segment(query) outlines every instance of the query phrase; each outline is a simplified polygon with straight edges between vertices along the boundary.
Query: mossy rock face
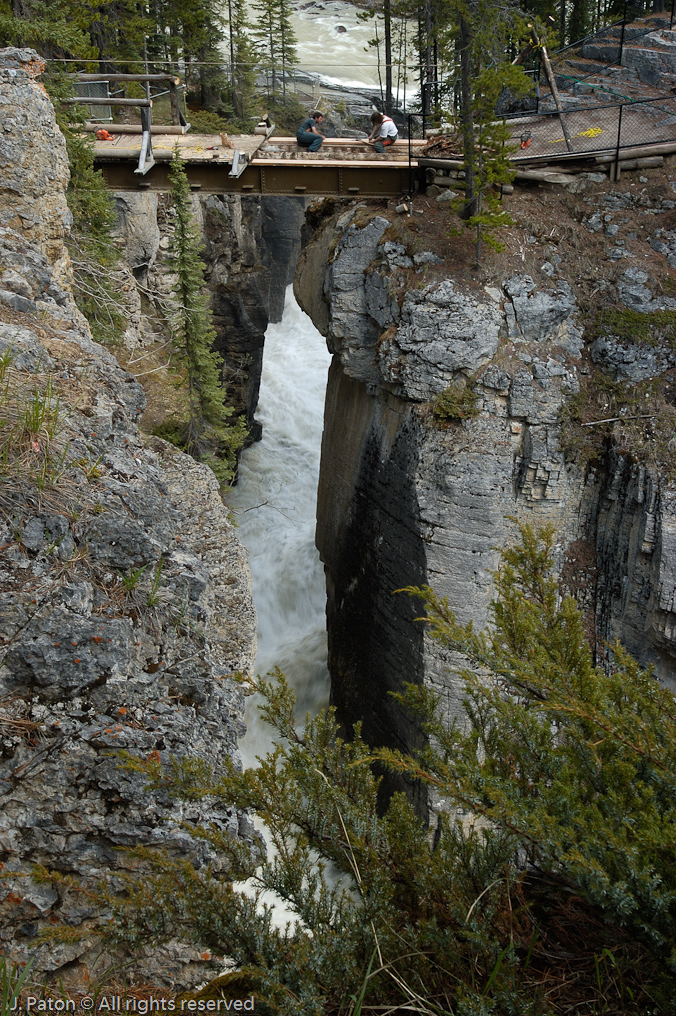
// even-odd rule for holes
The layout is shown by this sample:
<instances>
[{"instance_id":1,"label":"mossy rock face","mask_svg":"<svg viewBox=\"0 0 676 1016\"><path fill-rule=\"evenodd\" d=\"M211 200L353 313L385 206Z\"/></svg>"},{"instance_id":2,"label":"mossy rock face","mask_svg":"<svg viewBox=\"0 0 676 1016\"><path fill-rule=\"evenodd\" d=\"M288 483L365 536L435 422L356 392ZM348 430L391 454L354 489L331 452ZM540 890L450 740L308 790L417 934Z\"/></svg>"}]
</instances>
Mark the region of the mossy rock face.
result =
<instances>
[{"instance_id":1,"label":"mossy rock face","mask_svg":"<svg viewBox=\"0 0 676 1016\"><path fill-rule=\"evenodd\" d=\"M618 381L595 368L580 379L580 390L563 403L559 415L561 442L567 459L584 466L594 462L601 464L609 447L614 447L618 452L658 468L672 483L676 476L674 461L674 437L676 433L676 369L664 371L660 376L636 382Z\"/></svg>"},{"instance_id":2,"label":"mossy rock face","mask_svg":"<svg viewBox=\"0 0 676 1016\"><path fill-rule=\"evenodd\" d=\"M645 313L630 309L619 309L615 307L604 307L597 313L592 332L592 338L611 335L622 341L654 346L664 344L671 348L676 348L676 311L661 310Z\"/></svg>"},{"instance_id":3,"label":"mossy rock face","mask_svg":"<svg viewBox=\"0 0 676 1016\"><path fill-rule=\"evenodd\" d=\"M454 381L445 391L436 396L432 404L432 412L435 419L439 422L467 419L479 415L479 409L477 405L477 396L472 387Z\"/></svg>"},{"instance_id":4,"label":"mossy rock face","mask_svg":"<svg viewBox=\"0 0 676 1016\"><path fill-rule=\"evenodd\" d=\"M286 1011L285 1001L289 1000L289 993L280 985L270 985L270 981L254 968L243 968L218 977L209 982L199 991L182 993L177 999L177 1003L186 1001L185 1012L237 1012L252 1011L261 1016L282 1016ZM218 1000L234 1003L238 1000L242 1002L242 1008L234 1009L232 1005L227 1009L222 1005L218 1008ZM196 1001L195 1009L189 1009L187 1003L191 1001ZM253 995L254 1007L250 1009L250 1000ZM207 1006L210 1001L214 1006ZM247 1009L243 1009L246 1001Z\"/></svg>"}]
</instances>

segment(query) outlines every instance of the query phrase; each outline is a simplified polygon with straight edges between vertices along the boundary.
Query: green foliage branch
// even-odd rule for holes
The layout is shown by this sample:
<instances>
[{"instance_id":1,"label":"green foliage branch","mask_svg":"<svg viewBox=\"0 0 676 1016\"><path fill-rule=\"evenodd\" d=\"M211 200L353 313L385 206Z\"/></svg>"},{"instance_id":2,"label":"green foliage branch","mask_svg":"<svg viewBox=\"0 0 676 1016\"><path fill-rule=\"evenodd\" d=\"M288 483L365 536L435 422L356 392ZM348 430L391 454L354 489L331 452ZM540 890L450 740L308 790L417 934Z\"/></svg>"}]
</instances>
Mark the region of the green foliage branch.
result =
<instances>
[{"instance_id":1,"label":"green foliage branch","mask_svg":"<svg viewBox=\"0 0 676 1016\"><path fill-rule=\"evenodd\" d=\"M499 96L505 89L518 98L532 91L532 82L522 69L511 64L510 49L531 31L522 13L514 3L496 4L486 0L451 0L441 35L444 48L457 53L459 111L449 111L450 121L455 124L462 138L465 170L465 195L456 203L461 217L468 227L476 231L476 262L480 265L482 240L497 250L502 247L494 234L513 222L501 208L496 187L513 180L515 171L509 160L512 149L510 132L504 122L496 120L495 111Z\"/></svg>"},{"instance_id":2,"label":"green foliage branch","mask_svg":"<svg viewBox=\"0 0 676 1016\"><path fill-rule=\"evenodd\" d=\"M522 545L505 551L495 579L497 599L492 606L492 625L482 632L460 625L446 603L427 588L421 590L435 638L473 661L476 669L460 671L466 683L470 734L447 728L436 719L425 728L434 739L415 762L419 777L463 807L513 834L530 870L563 884L646 947L676 986L676 897L674 768L676 764L676 709L673 696L616 643L609 673L594 665L580 612L571 596L562 598L551 570L555 531L521 526ZM425 689L411 689L406 699L427 715L431 701ZM407 772L415 763L390 753L380 753L393 767Z\"/></svg>"},{"instance_id":3,"label":"green foliage branch","mask_svg":"<svg viewBox=\"0 0 676 1016\"><path fill-rule=\"evenodd\" d=\"M174 215L174 229L170 252L171 266L176 280L174 285L175 311L172 323L175 348L187 374L188 388L188 418L180 424L179 443L193 456L208 463L223 486L230 483L236 467L236 453L243 444L246 432L243 418L230 422L234 411L226 403L225 391L221 383L222 359L212 347L216 338L204 278L205 266L201 256L203 241L192 211L191 195L184 162L177 146L170 168L170 176Z\"/></svg>"},{"instance_id":4,"label":"green foliage branch","mask_svg":"<svg viewBox=\"0 0 676 1016\"><path fill-rule=\"evenodd\" d=\"M73 291L78 307L89 321L93 337L98 341L115 344L120 341L125 325L120 289L124 282L118 271L121 259L120 251L113 241L112 233L117 220L113 199L107 188L101 171L94 168L94 134L85 133L82 128L87 119L87 108L83 105L63 104L62 100L74 96L72 81L58 63L50 62L42 81L54 105L57 124L65 139L70 171L70 177L66 193L69 208L73 217L70 233L67 239L73 275Z\"/></svg>"},{"instance_id":5,"label":"green foliage branch","mask_svg":"<svg viewBox=\"0 0 676 1016\"><path fill-rule=\"evenodd\" d=\"M9 0L0 0L0 46L33 46L39 48L40 52L49 54L59 51L73 52L79 56L92 55L90 41L77 16L73 17L72 5L60 0L45 3L40 0L23 0L19 3L13 3Z\"/></svg>"},{"instance_id":6,"label":"green foliage branch","mask_svg":"<svg viewBox=\"0 0 676 1016\"><path fill-rule=\"evenodd\" d=\"M112 942L137 948L179 934L235 959L271 1011L317 1016L321 1012L405 1010L429 1014L522 1016L566 1011L592 1001L598 1012L668 1014L676 986L676 864L676 713L673 697L617 645L608 673L594 666L579 611L571 598L561 598L552 567L554 532L522 526L520 543L503 553L489 625L483 632L460 623L430 588L410 590L425 602L430 630L446 649L460 653L473 664L463 669L468 723L448 726L438 715L436 697L420 686L407 687L401 698L419 715L430 740L415 757L366 745L357 725L350 740L342 738L331 708L299 727L294 695L280 672L254 681L263 716L275 728L275 745L256 768L241 772L229 757L217 768L200 758L170 761L127 759L126 765L146 776L150 785L188 801L212 801L217 808L247 809L265 821L273 847L268 857L217 825L189 828L218 858L217 866L197 865L144 847L134 851L139 870L99 888L97 899L112 915L103 932ZM392 796L384 813L378 807L379 779L373 761L425 784L442 804L434 833L400 793ZM285 903L294 920L280 930L261 894L271 890ZM215 996L225 988L218 980L203 990Z\"/></svg>"},{"instance_id":7,"label":"green foliage branch","mask_svg":"<svg viewBox=\"0 0 676 1016\"><path fill-rule=\"evenodd\" d=\"M252 810L264 820L274 849L266 860L218 827L191 828L194 835L208 843L228 869L227 878L217 877L213 868L195 868L190 862L142 848L133 852L145 869L143 877L123 877L125 899L114 889L100 893L99 900L115 917L105 934L114 944L139 946L181 932L257 975L257 993L285 1013L317 1016L326 1011L349 1011L360 997L363 1004L410 1005L420 1013L448 1012L445 992L476 999L493 990L489 982L504 949L488 932L495 914L505 912L507 896L517 883L510 876L502 836L477 832L465 836L454 819L444 818L444 835L433 851L426 824L419 820L403 795L395 795L384 817L378 816L378 779L371 770L372 753L356 729L350 742L339 737L333 709L306 723L303 733L297 732L294 695L279 671L271 682L258 678L254 689L264 697L263 714L275 727L280 740L255 770L240 772L228 758L219 773L202 760L176 761L164 769L156 762L129 760L128 764L150 777L153 786L189 799L210 798L219 804ZM280 930L261 894L272 891L285 903L295 921ZM232 885L247 880L254 887L251 896Z\"/></svg>"}]
</instances>

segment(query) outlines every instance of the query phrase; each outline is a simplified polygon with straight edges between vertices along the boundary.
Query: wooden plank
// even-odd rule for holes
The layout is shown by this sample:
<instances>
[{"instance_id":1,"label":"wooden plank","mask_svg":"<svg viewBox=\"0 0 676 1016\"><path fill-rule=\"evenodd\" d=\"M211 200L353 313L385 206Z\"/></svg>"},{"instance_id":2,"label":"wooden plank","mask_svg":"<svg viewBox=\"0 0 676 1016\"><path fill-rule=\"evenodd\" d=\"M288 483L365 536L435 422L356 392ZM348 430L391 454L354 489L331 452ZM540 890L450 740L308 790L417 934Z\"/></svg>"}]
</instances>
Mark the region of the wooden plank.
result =
<instances>
[{"instance_id":1,"label":"wooden plank","mask_svg":"<svg viewBox=\"0 0 676 1016\"><path fill-rule=\"evenodd\" d=\"M323 143L330 146L337 145L351 147L362 147L367 146L366 139L343 138L339 137L335 138L325 138ZM296 146L297 142L295 137L279 136L270 136L267 140L269 144L286 144ZM413 147L422 147L427 144L427 140L421 139L411 139L411 143ZM400 138L392 147L397 148L407 148L408 140Z\"/></svg>"},{"instance_id":2,"label":"wooden plank","mask_svg":"<svg viewBox=\"0 0 676 1016\"><path fill-rule=\"evenodd\" d=\"M152 100L146 99L126 99L81 96L77 97L59 99L58 102L65 104L72 104L110 106L123 106L152 107Z\"/></svg>"},{"instance_id":3,"label":"wooden plank","mask_svg":"<svg viewBox=\"0 0 676 1016\"><path fill-rule=\"evenodd\" d=\"M621 149L619 153L619 161L630 159L648 157L656 157L676 153L676 142L669 142L667 143ZM615 161L616 155L599 154L595 156L595 163L604 163Z\"/></svg>"},{"instance_id":4,"label":"wooden plank","mask_svg":"<svg viewBox=\"0 0 676 1016\"><path fill-rule=\"evenodd\" d=\"M319 159L311 161L305 157L290 159L257 158L250 160L250 164L258 166L292 167L315 167L319 166L338 167L367 168L371 169L391 167L401 169L408 169L408 161L400 160L376 161L352 161L345 159ZM418 164L417 160L413 160L411 164L412 168L417 168Z\"/></svg>"},{"instance_id":5,"label":"wooden plank","mask_svg":"<svg viewBox=\"0 0 676 1016\"><path fill-rule=\"evenodd\" d=\"M417 162L422 167L426 167L444 169L444 168L453 169L464 169L464 161L438 158L436 159L419 156Z\"/></svg>"},{"instance_id":6,"label":"wooden plank","mask_svg":"<svg viewBox=\"0 0 676 1016\"><path fill-rule=\"evenodd\" d=\"M97 161L101 160L124 161L138 161L141 150L141 144L136 148L112 148L105 149L97 148L95 151L95 158ZM171 161L174 152L166 151L157 151L153 149L154 161Z\"/></svg>"},{"instance_id":7,"label":"wooden plank","mask_svg":"<svg viewBox=\"0 0 676 1016\"><path fill-rule=\"evenodd\" d=\"M139 124L104 124L92 122L87 122L83 125L76 125L79 130L89 133L98 131L104 128L114 135L121 134L143 134L143 127ZM186 133L186 128L183 126L167 125L151 125L151 133L154 135L182 135Z\"/></svg>"}]
</instances>

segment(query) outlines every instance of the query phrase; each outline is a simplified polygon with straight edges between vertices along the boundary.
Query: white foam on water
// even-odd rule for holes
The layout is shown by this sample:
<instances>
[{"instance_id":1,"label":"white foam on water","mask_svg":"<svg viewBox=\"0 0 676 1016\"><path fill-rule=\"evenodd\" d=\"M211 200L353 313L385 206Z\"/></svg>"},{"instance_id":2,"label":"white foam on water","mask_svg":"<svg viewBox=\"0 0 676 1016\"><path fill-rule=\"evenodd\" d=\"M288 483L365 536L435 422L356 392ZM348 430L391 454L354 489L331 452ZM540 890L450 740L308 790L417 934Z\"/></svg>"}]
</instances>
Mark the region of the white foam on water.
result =
<instances>
[{"instance_id":1,"label":"white foam on water","mask_svg":"<svg viewBox=\"0 0 676 1016\"><path fill-rule=\"evenodd\" d=\"M262 440L243 452L234 503L238 516L240 538L248 549L258 621L257 672L264 673L279 665L298 694L299 713L316 712L328 701L329 680L326 660L325 593L324 573L315 545L316 503L326 383L330 358L324 338L300 309L289 286L282 322L267 327L258 414L263 430ZM255 756L270 745L270 728L260 722L256 709L247 708L248 733L239 745L245 766L255 765Z\"/></svg>"},{"instance_id":2,"label":"white foam on water","mask_svg":"<svg viewBox=\"0 0 676 1016\"><path fill-rule=\"evenodd\" d=\"M287 290L283 320L266 330L260 397L257 417L263 425L263 439L242 453L238 484L232 500L239 524L239 537L248 549L258 621L257 673L265 673L279 665L296 691L301 721L306 711L315 714L328 703L329 688L325 616L326 589L323 570L314 542L317 490L327 373L331 358L323 337L296 304L291 285ZM256 758L270 750L274 731L260 717L254 696L247 701L247 733L239 745L244 767L257 766ZM263 901L274 906L274 922L282 926L293 916L273 894L266 894ZM257 824L269 844L264 826Z\"/></svg>"},{"instance_id":3,"label":"white foam on water","mask_svg":"<svg viewBox=\"0 0 676 1016\"><path fill-rule=\"evenodd\" d=\"M307 0L292 5L290 20L297 40L298 70L319 75L319 86L323 82L358 90L364 88L370 91L384 87L384 33L382 17L378 18L378 35L381 41L381 69L379 74L377 48L369 46L369 41L374 39L376 31L374 18L360 19L358 15L365 12L345 0L325 0L316 4ZM414 70L416 59L411 48L415 39L415 25L411 22L409 32L409 43L407 96L409 103L413 100L416 87ZM256 21L257 13L249 3L248 17L251 22ZM227 41L223 46L224 57L228 57ZM398 53L398 45L393 42L395 60ZM394 68L395 90L398 71ZM312 85L306 85L302 90L310 90Z\"/></svg>"}]
</instances>

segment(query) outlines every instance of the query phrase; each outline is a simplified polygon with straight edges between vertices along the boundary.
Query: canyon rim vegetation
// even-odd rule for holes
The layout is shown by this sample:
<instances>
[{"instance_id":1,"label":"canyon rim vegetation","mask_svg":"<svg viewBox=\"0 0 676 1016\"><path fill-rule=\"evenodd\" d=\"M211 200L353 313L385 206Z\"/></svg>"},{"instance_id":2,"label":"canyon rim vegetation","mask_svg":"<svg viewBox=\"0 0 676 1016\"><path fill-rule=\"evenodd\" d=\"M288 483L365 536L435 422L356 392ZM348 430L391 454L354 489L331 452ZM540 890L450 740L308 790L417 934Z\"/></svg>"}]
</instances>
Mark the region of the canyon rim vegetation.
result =
<instances>
[{"instance_id":1,"label":"canyon rim vegetation","mask_svg":"<svg viewBox=\"0 0 676 1016\"><path fill-rule=\"evenodd\" d=\"M428 588L401 591L422 600L434 638L465 656L465 704L470 724L449 726L438 717L436 695L412 684L401 695L407 707L421 716L429 743L414 756L368 747L357 726L345 740L330 709L298 727L294 695L281 673L255 680L263 714L274 730L274 746L255 769L241 770L229 760L220 770L199 759L162 763L128 758L127 766L149 778L150 786L184 800L216 799L220 808L248 809L264 821L274 849L266 861L215 825L191 827L191 834L213 846L228 877L143 847L134 852L139 873L125 878L122 898L115 882L94 897L113 917L101 934L117 944L155 944L178 931L233 959L239 968L187 998L235 997L245 983L254 991L264 1011L305 1016L356 1011L412 1011L424 1014L549 1014L592 1005L609 1013L668 1013L676 990L676 887L674 870L676 714L673 696L616 644L609 672L594 666L579 609L571 597L562 598L552 569L553 531L522 527L518 543L503 552L488 629L459 624L451 609ZM375 763L427 785L440 803L433 829L417 815L403 792L392 796L383 812ZM291 923L282 931L260 895L270 890L286 904ZM249 879L253 892L239 888Z\"/></svg>"}]
</instances>

